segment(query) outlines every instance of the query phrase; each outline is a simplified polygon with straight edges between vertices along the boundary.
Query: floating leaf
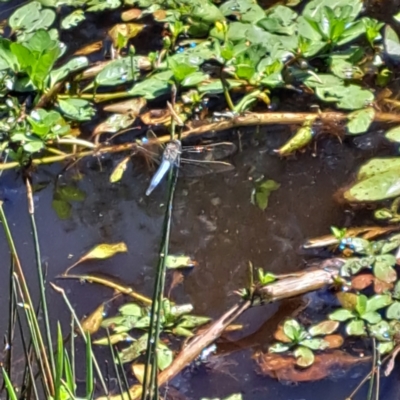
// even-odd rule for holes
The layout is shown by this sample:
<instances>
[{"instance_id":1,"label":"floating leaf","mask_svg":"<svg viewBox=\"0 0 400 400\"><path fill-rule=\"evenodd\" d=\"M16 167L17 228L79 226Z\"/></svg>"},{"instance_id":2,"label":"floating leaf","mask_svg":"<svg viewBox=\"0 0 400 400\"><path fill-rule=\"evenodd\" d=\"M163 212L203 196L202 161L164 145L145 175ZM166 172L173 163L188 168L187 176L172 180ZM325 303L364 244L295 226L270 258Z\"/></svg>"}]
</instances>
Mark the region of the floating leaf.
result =
<instances>
[{"instance_id":1,"label":"floating leaf","mask_svg":"<svg viewBox=\"0 0 400 400\"><path fill-rule=\"evenodd\" d=\"M85 57L77 57L71 59L65 64L58 68L51 71L50 76L50 87L54 86L58 82L62 80L66 77L71 73L79 70L89 65L89 60Z\"/></svg>"},{"instance_id":2,"label":"floating leaf","mask_svg":"<svg viewBox=\"0 0 400 400\"><path fill-rule=\"evenodd\" d=\"M365 109L359 110L353 112L348 115L349 122L347 124L347 129L350 134L354 135L363 133L367 131L370 125L374 118L375 110L371 107Z\"/></svg>"},{"instance_id":3,"label":"floating leaf","mask_svg":"<svg viewBox=\"0 0 400 400\"><path fill-rule=\"evenodd\" d=\"M211 318L202 316L184 315L179 323L178 327L179 326L187 329L191 329L196 328L205 324L211 321Z\"/></svg>"},{"instance_id":4,"label":"floating leaf","mask_svg":"<svg viewBox=\"0 0 400 400\"><path fill-rule=\"evenodd\" d=\"M132 367L132 372L133 374L140 383L142 384L144 380L145 366L144 364L133 364ZM148 365L148 372L147 370L148 376L150 376L152 368L151 369L151 365Z\"/></svg>"},{"instance_id":5,"label":"floating leaf","mask_svg":"<svg viewBox=\"0 0 400 400\"><path fill-rule=\"evenodd\" d=\"M279 325L275 332L274 333L274 338L278 341L282 342L283 343L291 343L292 341L291 339L286 336L283 330L283 325Z\"/></svg>"},{"instance_id":6,"label":"floating leaf","mask_svg":"<svg viewBox=\"0 0 400 400\"><path fill-rule=\"evenodd\" d=\"M398 126L391 129L385 133L385 137L392 142L400 143L400 126Z\"/></svg>"},{"instance_id":7,"label":"floating leaf","mask_svg":"<svg viewBox=\"0 0 400 400\"><path fill-rule=\"evenodd\" d=\"M393 319L400 320L400 302L396 301L395 301L387 308L386 313L386 317L389 319Z\"/></svg>"},{"instance_id":8,"label":"floating leaf","mask_svg":"<svg viewBox=\"0 0 400 400\"><path fill-rule=\"evenodd\" d=\"M353 289L360 291L371 285L374 281L374 276L371 274L360 274L360 275L353 277L351 283Z\"/></svg>"},{"instance_id":9,"label":"floating leaf","mask_svg":"<svg viewBox=\"0 0 400 400\"><path fill-rule=\"evenodd\" d=\"M182 255L168 255L166 258L165 262L166 264L166 268L170 269L185 268L192 268L198 265L198 263L194 260L192 260L190 256Z\"/></svg>"},{"instance_id":10,"label":"floating leaf","mask_svg":"<svg viewBox=\"0 0 400 400\"><path fill-rule=\"evenodd\" d=\"M69 271L77 265L83 262L88 260L101 259L106 259L111 257L118 253L123 252L127 252L128 250L126 244L123 242L112 244L101 244L96 246L82 257L65 271L64 275L68 274Z\"/></svg>"},{"instance_id":11,"label":"floating leaf","mask_svg":"<svg viewBox=\"0 0 400 400\"><path fill-rule=\"evenodd\" d=\"M103 302L101 305L97 307L94 311L81 322L81 327L82 325L83 330L91 335L97 332L101 325L103 320L104 314L105 305Z\"/></svg>"},{"instance_id":12,"label":"floating leaf","mask_svg":"<svg viewBox=\"0 0 400 400\"><path fill-rule=\"evenodd\" d=\"M127 128L132 125L135 121L135 117L132 118L129 114L113 114L107 118L107 120L99 124L95 129L93 133L94 136L107 132L111 133L115 133L119 131Z\"/></svg>"},{"instance_id":13,"label":"floating leaf","mask_svg":"<svg viewBox=\"0 0 400 400\"><path fill-rule=\"evenodd\" d=\"M79 121L85 121L89 120L94 116L96 112L92 104L88 101L83 99L75 98L70 98L66 100L58 100L59 105L62 112L68 117L74 120Z\"/></svg>"},{"instance_id":14,"label":"floating leaf","mask_svg":"<svg viewBox=\"0 0 400 400\"><path fill-rule=\"evenodd\" d=\"M168 92L170 87L170 81L173 76L172 71L165 71L153 75L147 79L143 81L137 83L128 91L129 95L134 96L139 96L143 97L148 100L150 100Z\"/></svg>"},{"instance_id":15,"label":"floating leaf","mask_svg":"<svg viewBox=\"0 0 400 400\"><path fill-rule=\"evenodd\" d=\"M351 321L346 325L346 331L348 335L358 336L362 336L366 335L365 326L365 324L363 320L359 320L355 319Z\"/></svg>"},{"instance_id":16,"label":"floating leaf","mask_svg":"<svg viewBox=\"0 0 400 400\"><path fill-rule=\"evenodd\" d=\"M173 359L173 352L164 344L160 342L157 347L157 363L158 367L161 371L167 368L172 363Z\"/></svg>"},{"instance_id":17,"label":"floating leaf","mask_svg":"<svg viewBox=\"0 0 400 400\"><path fill-rule=\"evenodd\" d=\"M399 61L400 59L400 43L398 35L390 25L386 25L384 35L384 42L385 50L389 57L393 59L395 61Z\"/></svg>"},{"instance_id":18,"label":"floating leaf","mask_svg":"<svg viewBox=\"0 0 400 400\"><path fill-rule=\"evenodd\" d=\"M354 318L354 313L349 310L345 309L340 309L335 311L329 315L329 318L334 321L338 321L342 322Z\"/></svg>"},{"instance_id":19,"label":"floating leaf","mask_svg":"<svg viewBox=\"0 0 400 400\"><path fill-rule=\"evenodd\" d=\"M139 116L147 103L146 99L138 97L140 98L135 98L124 101L111 104L104 107L104 111L123 114L127 113L133 117L135 116Z\"/></svg>"},{"instance_id":20,"label":"floating leaf","mask_svg":"<svg viewBox=\"0 0 400 400\"><path fill-rule=\"evenodd\" d=\"M84 201L86 197L86 193L82 190L77 187L70 185L64 185L57 187L57 188L55 193L62 199L68 201Z\"/></svg>"},{"instance_id":21,"label":"floating leaf","mask_svg":"<svg viewBox=\"0 0 400 400\"><path fill-rule=\"evenodd\" d=\"M122 350L119 355L120 355L121 362L124 363L130 362L138 358L146 349L147 348L148 334L144 334L137 340L129 346L129 347Z\"/></svg>"},{"instance_id":22,"label":"floating leaf","mask_svg":"<svg viewBox=\"0 0 400 400\"><path fill-rule=\"evenodd\" d=\"M380 323L373 325L369 326L369 333L378 340L382 342L385 341L390 341L392 340L392 336L390 332L391 331L389 323L386 321L381 321Z\"/></svg>"},{"instance_id":23,"label":"floating leaf","mask_svg":"<svg viewBox=\"0 0 400 400\"><path fill-rule=\"evenodd\" d=\"M325 339L318 338L314 338L312 339L308 339L301 341L301 345L313 350L323 350L329 347L329 343L324 340Z\"/></svg>"},{"instance_id":24,"label":"floating leaf","mask_svg":"<svg viewBox=\"0 0 400 400\"><path fill-rule=\"evenodd\" d=\"M127 10L121 13L121 20L125 22L141 18L143 12L142 10L137 8L132 8L134 9Z\"/></svg>"},{"instance_id":25,"label":"floating leaf","mask_svg":"<svg viewBox=\"0 0 400 400\"><path fill-rule=\"evenodd\" d=\"M175 335L189 338L194 336L194 333L190 331L190 330L180 326L178 326L173 328L172 333Z\"/></svg>"},{"instance_id":26,"label":"floating leaf","mask_svg":"<svg viewBox=\"0 0 400 400\"><path fill-rule=\"evenodd\" d=\"M276 353L285 352L289 350L291 346L287 344L281 343L275 343L275 344L269 347L268 350L271 353Z\"/></svg>"},{"instance_id":27,"label":"floating leaf","mask_svg":"<svg viewBox=\"0 0 400 400\"><path fill-rule=\"evenodd\" d=\"M131 156L127 156L117 164L110 176L109 180L111 183L115 183L121 180L123 175L127 168L127 165L130 160Z\"/></svg>"},{"instance_id":28,"label":"floating leaf","mask_svg":"<svg viewBox=\"0 0 400 400\"><path fill-rule=\"evenodd\" d=\"M10 17L8 22L11 28L15 31L19 31L21 30L27 33L32 32L39 29L43 29L47 30L53 23L56 16L55 12L49 9L43 9L41 4L37 1L33 1L29 3L18 8Z\"/></svg>"},{"instance_id":29,"label":"floating leaf","mask_svg":"<svg viewBox=\"0 0 400 400\"><path fill-rule=\"evenodd\" d=\"M127 332L123 332L121 333L115 334L99 339L93 341L93 344L105 346L107 346L110 344L114 345L123 342L130 342L136 340L130 336Z\"/></svg>"},{"instance_id":30,"label":"floating leaf","mask_svg":"<svg viewBox=\"0 0 400 400\"><path fill-rule=\"evenodd\" d=\"M284 333L287 337L293 341L295 341L299 340L301 334L303 330L303 329L299 323L294 319L289 319L284 322L283 327Z\"/></svg>"},{"instance_id":31,"label":"floating leaf","mask_svg":"<svg viewBox=\"0 0 400 400\"><path fill-rule=\"evenodd\" d=\"M314 355L312 351L308 348L303 346L299 346L294 352L294 356L296 357L296 364L301 367L306 368L313 364L314 360Z\"/></svg>"},{"instance_id":32,"label":"floating leaf","mask_svg":"<svg viewBox=\"0 0 400 400\"><path fill-rule=\"evenodd\" d=\"M378 343L377 348L378 352L382 355L389 353L394 349L395 345L393 341L389 342L382 342Z\"/></svg>"},{"instance_id":33,"label":"floating leaf","mask_svg":"<svg viewBox=\"0 0 400 400\"><path fill-rule=\"evenodd\" d=\"M279 189L281 185L273 180L263 180L265 181L258 182L256 183L256 187L253 192L253 198L258 207L263 211L268 207L268 203L270 194L274 191Z\"/></svg>"},{"instance_id":34,"label":"floating leaf","mask_svg":"<svg viewBox=\"0 0 400 400\"><path fill-rule=\"evenodd\" d=\"M340 335L328 335L324 337L324 339L328 344L329 349L332 349L341 347L343 345L344 341L343 337Z\"/></svg>"},{"instance_id":35,"label":"floating leaf","mask_svg":"<svg viewBox=\"0 0 400 400\"><path fill-rule=\"evenodd\" d=\"M387 306L391 304L392 303L392 299L390 295L386 294L382 294L380 295L375 295L368 299L367 302L366 311L369 312L378 310Z\"/></svg>"},{"instance_id":36,"label":"floating leaf","mask_svg":"<svg viewBox=\"0 0 400 400\"><path fill-rule=\"evenodd\" d=\"M133 38L142 31L145 26L144 24L128 23L123 23L115 25L112 29L110 29L108 33L113 41L114 47L118 47L118 43L120 36L122 36L127 40Z\"/></svg>"},{"instance_id":37,"label":"floating leaf","mask_svg":"<svg viewBox=\"0 0 400 400\"><path fill-rule=\"evenodd\" d=\"M356 294L347 292L339 292L335 295L342 306L344 308L351 311L355 310L357 304L357 300L358 298Z\"/></svg>"},{"instance_id":38,"label":"floating leaf","mask_svg":"<svg viewBox=\"0 0 400 400\"><path fill-rule=\"evenodd\" d=\"M134 316L138 317L142 317L143 316L142 307L135 303L128 303L126 304L125 304L119 308L119 312L123 315Z\"/></svg>"},{"instance_id":39,"label":"floating leaf","mask_svg":"<svg viewBox=\"0 0 400 400\"><path fill-rule=\"evenodd\" d=\"M397 272L393 267L396 262L395 256L388 254L385 255L377 256L374 265L373 270L375 277L384 282L389 283L395 282L397 279Z\"/></svg>"},{"instance_id":40,"label":"floating leaf","mask_svg":"<svg viewBox=\"0 0 400 400\"><path fill-rule=\"evenodd\" d=\"M77 9L62 19L61 24L61 28L65 30L67 30L71 28L76 26L85 19L85 15L83 10L79 9Z\"/></svg>"},{"instance_id":41,"label":"floating leaf","mask_svg":"<svg viewBox=\"0 0 400 400\"><path fill-rule=\"evenodd\" d=\"M361 317L362 319L366 321L370 324L375 324L381 321L381 316L378 312L372 311L370 312L364 313Z\"/></svg>"},{"instance_id":42,"label":"floating leaf","mask_svg":"<svg viewBox=\"0 0 400 400\"><path fill-rule=\"evenodd\" d=\"M339 322L331 320L326 320L314 325L308 329L309 332L311 336L326 335L330 334L337 330L339 326Z\"/></svg>"},{"instance_id":43,"label":"floating leaf","mask_svg":"<svg viewBox=\"0 0 400 400\"><path fill-rule=\"evenodd\" d=\"M54 199L52 202L52 207L56 213L59 218L63 220L68 219L71 217L72 210L72 206L66 201L64 200Z\"/></svg>"},{"instance_id":44,"label":"floating leaf","mask_svg":"<svg viewBox=\"0 0 400 400\"><path fill-rule=\"evenodd\" d=\"M400 170L400 157L388 157L386 158L374 158L369 160L369 161L362 165L358 172L357 177L357 181L361 181L374 176L393 170Z\"/></svg>"}]
</instances>

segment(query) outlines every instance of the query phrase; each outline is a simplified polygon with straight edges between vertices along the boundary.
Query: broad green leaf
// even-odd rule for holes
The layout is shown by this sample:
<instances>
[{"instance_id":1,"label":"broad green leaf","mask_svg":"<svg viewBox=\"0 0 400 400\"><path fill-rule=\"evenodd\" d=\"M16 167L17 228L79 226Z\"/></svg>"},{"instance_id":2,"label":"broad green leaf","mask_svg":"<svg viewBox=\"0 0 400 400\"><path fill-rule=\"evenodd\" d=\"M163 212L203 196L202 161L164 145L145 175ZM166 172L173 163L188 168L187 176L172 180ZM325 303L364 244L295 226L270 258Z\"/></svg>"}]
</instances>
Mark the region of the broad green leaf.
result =
<instances>
[{"instance_id":1,"label":"broad green leaf","mask_svg":"<svg viewBox=\"0 0 400 400\"><path fill-rule=\"evenodd\" d=\"M180 326L187 329L191 329L196 328L205 324L211 321L211 318L202 316L198 316L187 315L183 316L179 325Z\"/></svg>"},{"instance_id":2,"label":"broad green leaf","mask_svg":"<svg viewBox=\"0 0 400 400\"><path fill-rule=\"evenodd\" d=\"M76 26L85 19L85 14L83 10L79 9L76 10L72 12L62 19L61 24L61 28L65 30L67 30L71 28Z\"/></svg>"},{"instance_id":3,"label":"broad green leaf","mask_svg":"<svg viewBox=\"0 0 400 400\"><path fill-rule=\"evenodd\" d=\"M351 321L346 325L346 331L348 335L357 336L362 336L366 335L365 326L365 324L363 320L359 320L355 319Z\"/></svg>"},{"instance_id":4,"label":"broad green leaf","mask_svg":"<svg viewBox=\"0 0 400 400\"><path fill-rule=\"evenodd\" d=\"M301 367L306 368L312 365L314 361L314 356L313 352L309 348L301 346L300 346L294 351L294 355L296 358L296 364Z\"/></svg>"},{"instance_id":5,"label":"broad green leaf","mask_svg":"<svg viewBox=\"0 0 400 400\"><path fill-rule=\"evenodd\" d=\"M197 66L191 65L188 62L187 64L179 63L172 58L168 59L168 65L174 76L177 81L180 82L184 80L184 79L192 74L198 70Z\"/></svg>"},{"instance_id":6,"label":"broad green leaf","mask_svg":"<svg viewBox=\"0 0 400 400\"><path fill-rule=\"evenodd\" d=\"M339 326L339 322L337 321L329 320L325 320L315 325L311 326L308 330L311 336L327 335L331 334L336 331Z\"/></svg>"},{"instance_id":7,"label":"broad green leaf","mask_svg":"<svg viewBox=\"0 0 400 400\"><path fill-rule=\"evenodd\" d=\"M160 96L160 95L165 94L170 90L170 81L173 76L172 71L165 71L153 75L147 79L143 81L137 83L128 91L129 95L134 96L141 96L148 100L150 100Z\"/></svg>"},{"instance_id":8,"label":"broad green leaf","mask_svg":"<svg viewBox=\"0 0 400 400\"><path fill-rule=\"evenodd\" d=\"M364 109L353 112L348 115L349 122L347 124L347 130L349 134L354 135L366 132L374 118L375 114L375 110L371 107Z\"/></svg>"},{"instance_id":9,"label":"broad green leaf","mask_svg":"<svg viewBox=\"0 0 400 400\"><path fill-rule=\"evenodd\" d=\"M109 9L115 9L122 5L120 0L108 0L104 1L94 0L89 0L87 3L88 7L86 11L89 12L94 12L103 11Z\"/></svg>"},{"instance_id":10,"label":"broad green leaf","mask_svg":"<svg viewBox=\"0 0 400 400\"><path fill-rule=\"evenodd\" d=\"M19 64L18 59L11 49L10 46L12 42L6 39L0 38L0 70L10 69L14 71L18 70Z\"/></svg>"},{"instance_id":11,"label":"broad green leaf","mask_svg":"<svg viewBox=\"0 0 400 400\"><path fill-rule=\"evenodd\" d=\"M390 326L388 322L386 321L381 321L380 323L373 325L369 326L369 333L374 337L380 341L383 342L391 341L392 337L390 331Z\"/></svg>"},{"instance_id":12,"label":"broad green leaf","mask_svg":"<svg viewBox=\"0 0 400 400\"><path fill-rule=\"evenodd\" d=\"M374 264L373 271L375 276L382 281L389 283L395 282L397 279L397 272L393 267L396 262L395 256L388 254L384 255L376 256L376 260Z\"/></svg>"},{"instance_id":13,"label":"broad green leaf","mask_svg":"<svg viewBox=\"0 0 400 400\"><path fill-rule=\"evenodd\" d=\"M94 116L96 112L91 102L83 99L75 98L71 98L64 100L58 100L59 106L64 115L69 118L73 120L80 121L85 121L89 120Z\"/></svg>"},{"instance_id":14,"label":"broad green leaf","mask_svg":"<svg viewBox=\"0 0 400 400\"><path fill-rule=\"evenodd\" d=\"M209 79L209 75L202 72L194 72L190 74L185 76L183 80L181 82L182 87L189 87L196 86L201 83Z\"/></svg>"},{"instance_id":15,"label":"broad green leaf","mask_svg":"<svg viewBox=\"0 0 400 400\"><path fill-rule=\"evenodd\" d=\"M381 321L381 316L378 312L374 311L369 311L371 312L367 312L362 315L361 318L366 321L370 324L375 324Z\"/></svg>"},{"instance_id":16,"label":"broad green leaf","mask_svg":"<svg viewBox=\"0 0 400 400\"><path fill-rule=\"evenodd\" d=\"M96 77L95 80L96 85L101 86L114 86L123 84L132 81L139 72L139 67L138 65L140 58L139 56L135 56L131 57L126 57L114 60L107 64L107 66L99 72Z\"/></svg>"},{"instance_id":17,"label":"broad green leaf","mask_svg":"<svg viewBox=\"0 0 400 400\"><path fill-rule=\"evenodd\" d=\"M289 319L284 322L283 329L284 333L290 340L295 341L299 339L300 334L303 329L299 323L294 319Z\"/></svg>"},{"instance_id":18,"label":"broad green leaf","mask_svg":"<svg viewBox=\"0 0 400 400\"><path fill-rule=\"evenodd\" d=\"M221 13L225 16L235 15L235 13L239 13L241 21L246 22L254 23L265 16L265 12L256 2L249 0L228 0L221 5L220 8Z\"/></svg>"},{"instance_id":19,"label":"broad green leaf","mask_svg":"<svg viewBox=\"0 0 400 400\"><path fill-rule=\"evenodd\" d=\"M357 175L357 181L361 181L368 178L393 170L400 171L400 157L389 157L387 158L374 158L370 160L361 166Z\"/></svg>"},{"instance_id":20,"label":"broad green leaf","mask_svg":"<svg viewBox=\"0 0 400 400\"><path fill-rule=\"evenodd\" d=\"M355 317L354 313L352 311L345 309L340 309L335 311L329 315L329 319L333 320L334 321L339 321L341 322L346 321Z\"/></svg>"},{"instance_id":21,"label":"broad green leaf","mask_svg":"<svg viewBox=\"0 0 400 400\"><path fill-rule=\"evenodd\" d=\"M165 369L172 363L173 359L173 352L167 346L160 342L157 347L157 363L158 367L161 371Z\"/></svg>"},{"instance_id":22,"label":"broad green leaf","mask_svg":"<svg viewBox=\"0 0 400 400\"><path fill-rule=\"evenodd\" d=\"M391 129L385 133L385 137L390 141L393 142L400 143L400 126L398 126Z\"/></svg>"},{"instance_id":23,"label":"broad green leaf","mask_svg":"<svg viewBox=\"0 0 400 400\"><path fill-rule=\"evenodd\" d=\"M397 281L394 287L392 296L394 296L392 297L399 300L400 298L400 280L398 281Z\"/></svg>"},{"instance_id":24,"label":"broad green leaf","mask_svg":"<svg viewBox=\"0 0 400 400\"><path fill-rule=\"evenodd\" d=\"M352 0L350 4L348 0L312 0L307 3L301 15L312 18L319 19L324 8L324 7L328 7L333 10L335 10L336 16L338 16L339 11L343 8L350 5L351 6L351 10L348 16L353 20L358 16L361 11L364 3L360 0Z\"/></svg>"},{"instance_id":25,"label":"broad green leaf","mask_svg":"<svg viewBox=\"0 0 400 400\"><path fill-rule=\"evenodd\" d=\"M307 339L300 342L301 346L304 346L312 350L323 350L329 347L329 343L323 339L319 338L314 338L312 339Z\"/></svg>"},{"instance_id":26,"label":"broad green leaf","mask_svg":"<svg viewBox=\"0 0 400 400\"><path fill-rule=\"evenodd\" d=\"M82 190L75 186L69 185L62 185L64 186L59 186L56 190L57 195L62 199L68 201L84 201L86 197L86 193Z\"/></svg>"},{"instance_id":27,"label":"broad green leaf","mask_svg":"<svg viewBox=\"0 0 400 400\"><path fill-rule=\"evenodd\" d=\"M400 177L397 170L389 170L389 171L367 178L356 183L343 193L345 199L350 202L373 202L393 198L400 195Z\"/></svg>"},{"instance_id":28,"label":"broad green leaf","mask_svg":"<svg viewBox=\"0 0 400 400\"><path fill-rule=\"evenodd\" d=\"M37 1L33 1L29 3L20 7L10 16L9 20L9 24L12 29L16 31L22 30L29 33L39 29L47 29L51 26L55 19L56 15L52 10L47 9L43 9L41 4Z\"/></svg>"},{"instance_id":29,"label":"broad green leaf","mask_svg":"<svg viewBox=\"0 0 400 400\"><path fill-rule=\"evenodd\" d=\"M174 327L172 331L173 334L177 336L180 336L189 338L194 336L194 333L188 329L179 325L175 327Z\"/></svg>"},{"instance_id":30,"label":"broad green leaf","mask_svg":"<svg viewBox=\"0 0 400 400\"><path fill-rule=\"evenodd\" d=\"M68 219L71 217L72 211L72 207L67 201L63 200L54 199L52 202L52 207L56 213L59 218L63 220Z\"/></svg>"},{"instance_id":31,"label":"broad green leaf","mask_svg":"<svg viewBox=\"0 0 400 400\"><path fill-rule=\"evenodd\" d=\"M369 312L378 310L387 306L391 304L392 303L392 299L390 295L386 294L382 294L378 295L375 295L370 298L367 300L367 304L366 311Z\"/></svg>"},{"instance_id":32,"label":"broad green leaf","mask_svg":"<svg viewBox=\"0 0 400 400\"><path fill-rule=\"evenodd\" d=\"M278 190L280 186L280 184L272 180L265 180L257 183L253 193L253 201L263 212L268 206L269 197L272 192Z\"/></svg>"},{"instance_id":33,"label":"broad green leaf","mask_svg":"<svg viewBox=\"0 0 400 400\"><path fill-rule=\"evenodd\" d=\"M293 35L297 27L295 21L297 17L297 13L287 7L281 5L277 5L266 12L266 17L258 21L257 25L270 32L289 35Z\"/></svg>"},{"instance_id":34,"label":"broad green leaf","mask_svg":"<svg viewBox=\"0 0 400 400\"><path fill-rule=\"evenodd\" d=\"M390 25L386 25L384 35L384 40L385 50L388 56L395 61L399 61L400 59L400 43L398 35Z\"/></svg>"},{"instance_id":35,"label":"broad green leaf","mask_svg":"<svg viewBox=\"0 0 400 400\"><path fill-rule=\"evenodd\" d=\"M133 316L142 317L143 313L142 311L142 307L134 303L127 303L120 307L119 306L119 311L122 315L126 315Z\"/></svg>"},{"instance_id":36,"label":"broad green leaf","mask_svg":"<svg viewBox=\"0 0 400 400\"><path fill-rule=\"evenodd\" d=\"M290 345L282 343L275 343L275 344L270 346L268 349L269 352L272 353L279 353L288 351L290 349Z\"/></svg>"},{"instance_id":37,"label":"broad green leaf","mask_svg":"<svg viewBox=\"0 0 400 400\"><path fill-rule=\"evenodd\" d=\"M386 317L389 319L393 319L400 320L400 302L396 301L395 301L387 308L386 313Z\"/></svg>"},{"instance_id":38,"label":"broad green leaf","mask_svg":"<svg viewBox=\"0 0 400 400\"><path fill-rule=\"evenodd\" d=\"M138 358L146 349L147 348L148 334L146 333L133 343L127 348L123 349L120 353L121 362L124 363L130 362Z\"/></svg>"},{"instance_id":39,"label":"broad green leaf","mask_svg":"<svg viewBox=\"0 0 400 400\"><path fill-rule=\"evenodd\" d=\"M377 348L378 352L382 355L389 353L394 349L395 345L393 341L389 342L384 342L378 343Z\"/></svg>"},{"instance_id":40,"label":"broad green leaf","mask_svg":"<svg viewBox=\"0 0 400 400\"><path fill-rule=\"evenodd\" d=\"M368 298L364 295L363 296L362 294L357 296L357 300L356 304L355 309L359 315L363 315L367 310L367 302Z\"/></svg>"},{"instance_id":41,"label":"broad green leaf","mask_svg":"<svg viewBox=\"0 0 400 400\"><path fill-rule=\"evenodd\" d=\"M70 59L69 61L60 67L51 71L50 76L50 87L54 86L58 82L62 80L72 72L74 72L86 67L89 65L89 61L87 57L81 56L83 57L78 57Z\"/></svg>"}]
</instances>

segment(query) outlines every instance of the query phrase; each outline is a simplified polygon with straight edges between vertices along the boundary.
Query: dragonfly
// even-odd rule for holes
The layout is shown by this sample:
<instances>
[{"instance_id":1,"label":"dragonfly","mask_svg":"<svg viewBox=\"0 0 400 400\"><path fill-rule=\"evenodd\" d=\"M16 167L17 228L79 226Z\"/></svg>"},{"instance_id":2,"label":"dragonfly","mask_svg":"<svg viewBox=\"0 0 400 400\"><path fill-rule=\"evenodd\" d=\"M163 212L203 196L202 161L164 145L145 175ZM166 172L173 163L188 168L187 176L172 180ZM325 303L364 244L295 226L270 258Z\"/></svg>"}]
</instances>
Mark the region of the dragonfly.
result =
<instances>
[{"instance_id":1,"label":"dragonfly","mask_svg":"<svg viewBox=\"0 0 400 400\"><path fill-rule=\"evenodd\" d=\"M173 167L177 167L184 176L189 177L199 177L210 174L230 171L235 168L230 162L221 161L236 152L236 147L233 143L227 142L222 142L203 145L191 146L183 146L179 140L172 140L164 146L160 143L154 133L148 132L147 137L141 140L142 144L147 144L146 147L140 146L141 150L151 157L154 161L159 162L159 166L153 176L146 192L146 196L149 196L160 183L167 173Z\"/></svg>"}]
</instances>

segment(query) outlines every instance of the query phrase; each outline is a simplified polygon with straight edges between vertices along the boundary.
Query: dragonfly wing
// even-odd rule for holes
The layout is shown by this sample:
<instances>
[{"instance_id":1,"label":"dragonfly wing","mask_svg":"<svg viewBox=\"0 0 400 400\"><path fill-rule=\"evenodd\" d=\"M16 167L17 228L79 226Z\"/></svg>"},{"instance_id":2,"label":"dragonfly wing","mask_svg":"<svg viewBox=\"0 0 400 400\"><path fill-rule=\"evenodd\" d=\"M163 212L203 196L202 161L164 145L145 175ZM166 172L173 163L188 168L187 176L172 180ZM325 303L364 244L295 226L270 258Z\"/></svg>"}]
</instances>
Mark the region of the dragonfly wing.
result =
<instances>
[{"instance_id":1,"label":"dragonfly wing","mask_svg":"<svg viewBox=\"0 0 400 400\"><path fill-rule=\"evenodd\" d=\"M221 142L208 145L194 146L187 146L182 148L182 157L189 159L203 161L208 161L221 160L228 157L236 152L237 148L233 143L227 142Z\"/></svg>"},{"instance_id":2,"label":"dragonfly wing","mask_svg":"<svg viewBox=\"0 0 400 400\"><path fill-rule=\"evenodd\" d=\"M181 166L180 170L181 174L185 177L199 177L211 174L226 172L231 171L235 168L233 165L227 162L219 161L198 161L185 159L181 159Z\"/></svg>"},{"instance_id":3,"label":"dragonfly wing","mask_svg":"<svg viewBox=\"0 0 400 400\"><path fill-rule=\"evenodd\" d=\"M167 160L164 159L155 173L146 192L146 196L149 196L152 192L158 185L166 174L167 172L170 168L172 164Z\"/></svg>"}]
</instances>

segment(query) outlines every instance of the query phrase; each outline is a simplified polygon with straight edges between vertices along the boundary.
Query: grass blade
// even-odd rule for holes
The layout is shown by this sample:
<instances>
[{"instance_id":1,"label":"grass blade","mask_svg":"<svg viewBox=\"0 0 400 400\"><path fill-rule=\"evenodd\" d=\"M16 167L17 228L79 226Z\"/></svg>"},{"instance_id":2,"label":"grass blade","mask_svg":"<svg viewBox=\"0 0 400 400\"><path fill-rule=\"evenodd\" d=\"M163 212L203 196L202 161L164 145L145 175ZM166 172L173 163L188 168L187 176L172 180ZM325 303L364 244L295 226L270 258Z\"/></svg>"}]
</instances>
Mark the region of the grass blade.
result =
<instances>
[{"instance_id":1,"label":"grass blade","mask_svg":"<svg viewBox=\"0 0 400 400\"><path fill-rule=\"evenodd\" d=\"M61 396L61 380L62 380L64 360L63 359L64 353L64 349L62 333L60 323L58 323L57 328L57 358L55 368L55 400L60 400Z\"/></svg>"},{"instance_id":2,"label":"grass blade","mask_svg":"<svg viewBox=\"0 0 400 400\"><path fill-rule=\"evenodd\" d=\"M86 332L86 399L90 399L93 397L94 387L93 366L93 362L92 360L93 356L92 351L90 334Z\"/></svg>"},{"instance_id":3,"label":"grass blade","mask_svg":"<svg viewBox=\"0 0 400 400\"><path fill-rule=\"evenodd\" d=\"M7 389L8 394L11 400L18 400L18 398L14 388L11 382L7 373L4 368L2 368L2 372L5 383L5 385Z\"/></svg>"}]
</instances>

